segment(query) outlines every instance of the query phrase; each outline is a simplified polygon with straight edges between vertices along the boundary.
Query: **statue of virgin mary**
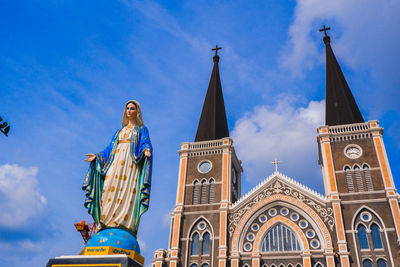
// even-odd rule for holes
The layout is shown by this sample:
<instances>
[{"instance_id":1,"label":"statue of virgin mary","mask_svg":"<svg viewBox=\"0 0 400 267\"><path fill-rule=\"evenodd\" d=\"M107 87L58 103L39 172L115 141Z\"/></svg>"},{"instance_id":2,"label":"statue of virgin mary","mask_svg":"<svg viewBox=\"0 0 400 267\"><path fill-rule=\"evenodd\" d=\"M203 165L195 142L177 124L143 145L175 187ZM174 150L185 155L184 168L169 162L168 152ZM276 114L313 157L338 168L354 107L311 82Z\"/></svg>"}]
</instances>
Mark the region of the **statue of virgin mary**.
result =
<instances>
[{"instance_id":1,"label":"statue of virgin mary","mask_svg":"<svg viewBox=\"0 0 400 267\"><path fill-rule=\"evenodd\" d=\"M84 204L88 211L92 216L99 229L103 230L107 228L121 228L127 230L136 237L141 215L148 210L151 181L152 159L152 147L148 130L143 124L140 106L136 100L131 100L126 103L123 116L122 127L116 131L106 149L96 154L88 154L86 161L90 161L90 166L84 181L82 188L86 194L86 199Z\"/></svg>"}]
</instances>

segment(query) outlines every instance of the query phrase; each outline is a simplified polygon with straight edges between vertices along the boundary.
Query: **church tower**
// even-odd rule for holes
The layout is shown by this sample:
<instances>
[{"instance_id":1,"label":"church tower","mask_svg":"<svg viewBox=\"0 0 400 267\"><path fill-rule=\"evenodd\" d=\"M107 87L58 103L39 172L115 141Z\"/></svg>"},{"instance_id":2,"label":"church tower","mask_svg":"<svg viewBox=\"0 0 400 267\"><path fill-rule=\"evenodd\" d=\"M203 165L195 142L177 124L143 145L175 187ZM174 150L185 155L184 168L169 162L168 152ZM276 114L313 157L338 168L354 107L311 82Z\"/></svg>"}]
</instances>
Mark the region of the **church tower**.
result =
<instances>
[{"instance_id":1,"label":"church tower","mask_svg":"<svg viewBox=\"0 0 400 267\"><path fill-rule=\"evenodd\" d=\"M174 267L227 267L228 255L228 207L240 197L241 174L242 170L241 164L236 155L232 140L229 135L219 71L219 59L218 52L221 48L216 46L213 58L213 67L196 134L195 141L182 143L178 152L180 159L176 202L175 207L171 215L171 225L168 251L160 249L156 251L153 263L155 267L169 266Z\"/></svg>"},{"instance_id":2,"label":"church tower","mask_svg":"<svg viewBox=\"0 0 400 267\"><path fill-rule=\"evenodd\" d=\"M336 239L336 249L340 265L344 267L355 266L361 267L366 266L400 266L400 256L398 252L400 243L400 217L399 202L382 136L383 129L376 120L365 122L333 52L330 43L330 37L325 33L328 29L324 27L325 35L323 39L326 49L326 126L318 127L319 162L322 168L326 195L332 204L335 221Z\"/></svg>"}]
</instances>

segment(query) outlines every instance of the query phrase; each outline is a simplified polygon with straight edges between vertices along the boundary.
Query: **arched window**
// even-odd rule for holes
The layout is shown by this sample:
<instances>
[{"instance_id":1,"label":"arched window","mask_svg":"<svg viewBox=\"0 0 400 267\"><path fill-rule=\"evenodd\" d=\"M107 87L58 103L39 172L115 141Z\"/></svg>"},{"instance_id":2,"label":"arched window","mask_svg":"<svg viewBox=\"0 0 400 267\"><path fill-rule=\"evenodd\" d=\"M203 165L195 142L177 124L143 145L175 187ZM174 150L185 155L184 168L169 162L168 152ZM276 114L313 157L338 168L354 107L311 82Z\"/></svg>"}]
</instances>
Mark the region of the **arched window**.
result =
<instances>
[{"instance_id":1,"label":"arched window","mask_svg":"<svg viewBox=\"0 0 400 267\"><path fill-rule=\"evenodd\" d=\"M363 263L363 267L373 267L372 262L371 260L364 260Z\"/></svg>"},{"instance_id":2,"label":"arched window","mask_svg":"<svg viewBox=\"0 0 400 267\"><path fill-rule=\"evenodd\" d=\"M364 178L366 183L366 187L368 191L373 191L373 185L371 177L370 170L369 166L365 164L364 166L363 164L363 168Z\"/></svg>"},{"instance_id":3,"label":"arched window","mask_svg":"<svg viewBox=\"0 0 400 267\"><path fill-rule=\"evenodd\" d=\"M191 264L190 267L197 267L199 265L195 264Z\"/></svg>"},{"instance_id":4,"label":"arched window","mask_svg":"<svg viewBox=\"0 0 400 267\"><path fill-rule=\"evenodd\" d=\"M380 229L378 225L374 223L371 226L371 235L374 249L382 249L383 247L380 231Z\"/></svg>"},{"instance_id":5,"label":"arched window","mask_svg":"<svg viewBox=\"0 0 400 267\"><path fill-rule=\"evenodd\" d=\"M202 267L209 267L209 264L207 263L205 263L200 266Z\"/></svg>"},{"instance_id":6,"label":"arched window","mask_svg":"<svg viewBox=\"0 0 400 267\"><path fill-rule=\"evenodd\" d=\"M286 267L282 264L280 264L279 267Z\"/></svg>"},{"instance_id":7,"label":"arched window","mask_svg":"<svg viewBox=\"0 0 400 267\"><path fill-rule=\"evenodd\" d=\"M360 249L367 249L369 248L367 235L366 233L366 229L364 225L360 224L357 228L358 233L358 237Z\"/></svg>"},{"instance_id":8,"label":"arched window","mask_svg":"<svg viewBox=\"0 0 400 267\"><path fill-rule=\"evenodd\" d=\"M199 235L200 234L197 233L193 234L192 238L191 251L191 255L199 255Z\"/></svg>"},{"instance_id":9,"label":"arched window","mask_svg":"<svg viewBox=\"0 0 400 267\"><path fill-rule=\"evenodd\" d=\"M355 179L356 181L357 191L359 192L363 192L364 190L363 182L362 179L361 174L360 167L356 165L354 168Z\"/></svg>"},{"instance_id":10,"label":"arched window","mask_svg":"<svg viewBox=\"0 0 400 267\"><path fill-rule=\"evenodd\" d=\"M195 181L193 184L193 193L192 204L198 204L198 199L199 185L198 181Z\"/></svg>"},{"instance_id":11,"label":"arched window","mask_svg":"<svg viewBox=\"0 0 400 267\"><path fill-rule=\"evenodd\" d=\"M270 229L263 238L262 243L261 251L266 252L290 251L296 251L300 250L300 245L297 237L292 230L285 226L281 224L277 224Z\"/></svg>"},{"instance_id":12,"label":"arched window","mask_svg":"<svg viewBox=\"0 0 400 267\"><path fill-rule=\"evenodd\" d=\"M320 263L318 263L314 266L317 267L322 267L324 266Z\"/></svg>"},{"instance_id":13,"label":"arched window","mask_svg":"<svg viewBox=\"0 0 400 267\"><path fill-rule=\"evenodd\" d=\"M208 203L213 203L214 201L214 181L212 178L209 183L209 188Z\"/></svg>"},{"instance_id":14,"label":"arched window","mask_svg":"<svg viewBox=\"0 0 400 267\"><path fill-rule=\"evenodd\" d=\"M302 267L301 264L297 264L296 267Z\"/></svg>"},{"instance_id":15,"label":"arched window","mask_svg":"<svg viewBox=\"0 0 400 267\"><path fill-rule=\"evenodd\" d=\"M203 236L202 247L202 254L205 255L210 255L210 235L207 231Z\"/></svg>"},{"instance_id":16,"label":"arched window","mask_svg":"<svg viewBox=\"0 0 400 267\"><path fill-rule=\"evenodd\" d=\"M379 259L377 262L377 266L380 267L387 267L387 263L386 260L382 259Z\"/></svg>"},{"instance_id":17,"label":"arched window","mask_svg":"<svg viewBox=\"0 0 400 267\"><path fill-rule=\"evenodd\" d=\"M288 264L288 266L286 267L293 267L293 265L292 264Z\"/></svg>"},{"instance_id":18,"label":"arched window","mask_svg":"<svg viewBox=\"0 0 400 267\"><path fill-rule=\"evenodd\" d=\"M207 203L206 202L206 182L204 179L201 184L201 191L200 196L201 194L200 203L201 204Z\"/></svg>"},{"instance_id":19,"label":"arched window","mask_svg":"<svg viewBox=\"0 0 400 267\"><path fill-rule=\"evenodd\" d=\"M352 176L351 170L347 165L345 168L346 183L348 192L354 192L354 188Z\"/></svg>"}]
</instances>

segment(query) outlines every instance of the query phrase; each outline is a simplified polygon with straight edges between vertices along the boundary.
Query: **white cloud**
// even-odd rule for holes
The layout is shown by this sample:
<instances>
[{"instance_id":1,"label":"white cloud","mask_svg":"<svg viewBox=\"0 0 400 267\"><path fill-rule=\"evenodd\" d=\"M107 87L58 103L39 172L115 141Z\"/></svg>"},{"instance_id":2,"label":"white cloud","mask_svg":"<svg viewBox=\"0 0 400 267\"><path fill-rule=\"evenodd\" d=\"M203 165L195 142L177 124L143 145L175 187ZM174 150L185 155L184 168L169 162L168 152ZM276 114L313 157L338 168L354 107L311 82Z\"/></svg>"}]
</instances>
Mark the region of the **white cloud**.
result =
<instances>
[{"instance_id":1,"label":"white cloud","mask_svg":"<svg viewBox=\"0 0 400 267\"><path fill-rule=\"evenodd\" d=\"M326 1L312 0L297 0L293 22L289 29L289 39L282 55L282 65L288 69L296 76L302 76L304 72L312 68L315 64L323 61L322 51L322 33L318 34L318 30L324 23L334 27L329 34L333 36L334 49L337 54L342 55L343 61L353 67L375 68L376 72L394 71L399 58L393 54L399 44L400 39L395 33L395 27L400 23L400 18L397 14L400 7L400 1L350 0L330 0Z\"/></svg>"},{"instance_id":2,"label":"white cloud","mask_svg":"<svg viewBox=\"0 0 400 267\"><path fill-rule=\"evenodd\" d=\"M15 228L23 226L28 223L30 219L42 211L47 202L44 196L39 191L38 183L36 177L38 173L38 168L34 167L25 168L15 164L6 164L0 166L0 211L1 209L0 218L0 226Z\"/></svg>"},{"instance_id":3,"label":"white cloud","mask_svg":"<svg viewBox=\"0 0 400 267\"><path fill-rule=\"evenodd\" d=\"M310 101L306 107L295 108L293 101L288 98L282 98L273 106L266 106L256 107L254 111L246 114L236 122L232 135L238 156L243 162L246 179L251 183L259 182L273 172L273 166L269 163L276 157L283 162L278 170L301 182L308 184L313 180L320 184L320 188L313 185L311 187L317 190L322 188L322 180L320 171L317 161L317 157L316 128L323 125L324 101Z\"/></svg>"}]
</instances>

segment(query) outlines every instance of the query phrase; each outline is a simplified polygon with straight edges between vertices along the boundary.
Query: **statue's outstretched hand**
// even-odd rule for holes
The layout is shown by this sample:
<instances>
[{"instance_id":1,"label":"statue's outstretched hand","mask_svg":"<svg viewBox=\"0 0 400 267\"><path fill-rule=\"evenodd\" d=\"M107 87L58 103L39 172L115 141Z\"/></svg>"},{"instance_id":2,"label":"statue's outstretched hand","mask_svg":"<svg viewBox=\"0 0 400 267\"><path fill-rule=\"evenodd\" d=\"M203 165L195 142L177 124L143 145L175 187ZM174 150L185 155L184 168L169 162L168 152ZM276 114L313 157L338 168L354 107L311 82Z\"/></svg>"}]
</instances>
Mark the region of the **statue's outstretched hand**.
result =
<instances>
[{"instance_id":1,"label":"statue's outstretched hand","mask_svg":"<svg viewBox=\"0 0 400 267\"><path fill-rule=\"evenodd\" d=\"M149 149L148 149L146 150L145 151L145 157L150 157L151 155L151 153Z\"/></svg>"},{"instance_id":2,"label":"statue's outstretched hand","mask_svg":"<svg viewBox=\"0 0 400 267\"><path fill-rule=\"evenodd\" d=\"M85 161L92 162L96 157L96 155L92 154L86 154L85 156L89 157L83 161Z\"/></svg>"}]
</instances>

